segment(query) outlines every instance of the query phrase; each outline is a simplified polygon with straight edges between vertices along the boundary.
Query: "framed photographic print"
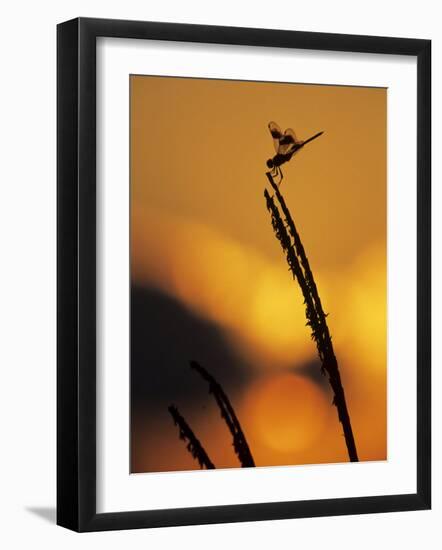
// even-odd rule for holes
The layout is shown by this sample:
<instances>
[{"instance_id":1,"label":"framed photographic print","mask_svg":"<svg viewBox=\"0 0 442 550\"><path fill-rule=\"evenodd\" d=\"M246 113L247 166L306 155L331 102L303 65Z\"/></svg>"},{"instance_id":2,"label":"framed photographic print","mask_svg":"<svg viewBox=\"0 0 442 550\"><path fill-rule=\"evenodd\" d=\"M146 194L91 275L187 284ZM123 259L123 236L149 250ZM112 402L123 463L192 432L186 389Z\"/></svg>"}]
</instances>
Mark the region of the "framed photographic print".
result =
<instances>
[{"instance_id":1,"label":"framed photographic print","mask_svg":"<svg viewBox=\"0 0 442 550\"><path fill-rule=\"evenodd\" d=\"M77 531L90 531L428 509L431 501L430 394L430 40L79 18L58 25L58 524Z\"/></svg>"}]
</instances>

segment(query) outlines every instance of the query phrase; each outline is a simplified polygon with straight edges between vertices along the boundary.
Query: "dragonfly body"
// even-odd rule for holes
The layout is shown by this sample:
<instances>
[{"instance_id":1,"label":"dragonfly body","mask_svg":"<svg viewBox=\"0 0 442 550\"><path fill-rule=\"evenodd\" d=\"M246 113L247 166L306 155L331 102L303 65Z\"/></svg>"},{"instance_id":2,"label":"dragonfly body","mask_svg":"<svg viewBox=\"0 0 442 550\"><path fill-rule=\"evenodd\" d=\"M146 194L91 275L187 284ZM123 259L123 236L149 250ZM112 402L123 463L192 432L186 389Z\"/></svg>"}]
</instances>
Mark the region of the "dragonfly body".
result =
<instances>
[{"instance_id":1,"label":"dragonfly body","mask_svg":"<svg viewBox=\"0 0 442 550\"><path fill-rule=\"evenodd\" d=\"M280 184L283 178L283 175L281 170L281 166L292 158L292 156L308 143L321 136L324 132L320 132L305 140L297 140L295 133L292 129L287 129L283 134L279 126L274 122L270 122L268 126L273 138L276 155L272 158L267 160L267 167L271 169L277 176L278 172L281 177Z\"/></svg>"},{"instance_id":2,"label":"dragonfly body","mask_svg":"<svg viewBox=\"0 0 442 550\"><path fill-rule=\"evenodd\" d=\"M276 154L275 156L267 161L267 164L268 168L272 168L279 167L286 162L287 162L291 159L292 155L293 154Z\"/></svg>"}]
</instances>

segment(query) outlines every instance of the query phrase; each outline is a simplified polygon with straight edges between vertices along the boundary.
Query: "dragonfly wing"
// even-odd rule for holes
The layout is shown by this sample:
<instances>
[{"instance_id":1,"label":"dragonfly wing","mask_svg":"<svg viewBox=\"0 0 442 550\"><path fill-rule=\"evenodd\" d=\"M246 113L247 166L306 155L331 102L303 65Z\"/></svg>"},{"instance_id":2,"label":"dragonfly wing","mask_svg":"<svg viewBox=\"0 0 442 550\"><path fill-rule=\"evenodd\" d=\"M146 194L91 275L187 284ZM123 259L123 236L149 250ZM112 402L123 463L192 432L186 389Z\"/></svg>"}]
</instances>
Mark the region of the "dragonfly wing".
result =
<instances>
[{"instance_id":1,"label":"dragonfly wing","mask_svg":"<svg viewBox=\"0 0 442 550\"><path fill-rule=\"evenodd\" d=\"M298 143L298 140L294 131L292 128L289 128L285 130L284 135L285 137L295 143Z\"/></svg>"},{"instance_id":2,"label":"dragonfly wing","mask_svg":"<svg viewBox=\"0 0 442 550\"><path fill-rule=\"evenodd\" d=\"M280 141L279 154L289 154L290 150L298 143L297 140L296 135L293 129L289 128L284 133Z\"/></svg>"},{"instance_id":3,"label":"dragonfly wing","mask_svg":"<svg viewBox=\"0 0 442 550\"><path fill-rule=\"evenodd\" d=\"M280 128L275 122L271 121L268 125L269 130L272 136L275 150L276 153L279 153L280 143L283 138L283 134Z\"/></svg>"}]
</instances>

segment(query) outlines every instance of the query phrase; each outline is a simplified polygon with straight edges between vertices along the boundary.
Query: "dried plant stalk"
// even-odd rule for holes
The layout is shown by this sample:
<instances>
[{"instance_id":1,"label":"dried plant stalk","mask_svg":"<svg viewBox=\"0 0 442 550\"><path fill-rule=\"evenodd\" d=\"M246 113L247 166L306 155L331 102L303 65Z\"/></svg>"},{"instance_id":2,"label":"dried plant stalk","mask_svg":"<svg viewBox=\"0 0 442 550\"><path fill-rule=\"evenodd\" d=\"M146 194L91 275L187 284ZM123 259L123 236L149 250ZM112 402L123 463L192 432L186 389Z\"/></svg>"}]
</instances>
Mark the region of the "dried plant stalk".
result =
<instances>
[{"instance_id":1,"label":"dried plant stalk","mask_svg":"<svg viewBox=\"0 0 442 550\"><path fill-rule=\"evenodd\" d=\"M198 461L201 468L214 469L216 468L212 462L201 444L188 424L178 410L174 405L170 405L168 409L174 421L175 425L177 425L179 429L179 438L188 442L186 447L193 457Z\"/></svg>"},{"instance_id":2,"label":"dried plant stalk","mask_svg":"<svg viewBox=\"0 0 442 550\"><path fill-rule=\"evenodd\" d=\"M197 371L200 376L209 383L209 391L214 397L219 408L221 415L233 437L233 446L242 467L255 467L255 463L245 436L235 412L227 396L221 386L212 375L196 361L190 361L191 368Z\"/></svg>"},{"instance_id":3,"label":"dried plant stalk","mask_svg":"<svg viewBox=\"0 0 442 550\"><path fill-rule=\"evenodd\" d=\"M315 341L319 357L321 361L321 370L323 374L327 373L330 385L334 393L333 402L337 409L339 420L342 424L350 462L359 461L349 415L336 357L333 349L332 340L326 320L327 316L324 312L314 278L303 246L292 217L283 197L271 174L267 172L267 177L274 191L284 216L283 221L279 209L266 189L264 193L267 207L271 215L272 226L276 236L280 243L293 276L300 286L304 299L306 310L307 325L310 326L312 339Z\"/></svg>"}]
</instances>

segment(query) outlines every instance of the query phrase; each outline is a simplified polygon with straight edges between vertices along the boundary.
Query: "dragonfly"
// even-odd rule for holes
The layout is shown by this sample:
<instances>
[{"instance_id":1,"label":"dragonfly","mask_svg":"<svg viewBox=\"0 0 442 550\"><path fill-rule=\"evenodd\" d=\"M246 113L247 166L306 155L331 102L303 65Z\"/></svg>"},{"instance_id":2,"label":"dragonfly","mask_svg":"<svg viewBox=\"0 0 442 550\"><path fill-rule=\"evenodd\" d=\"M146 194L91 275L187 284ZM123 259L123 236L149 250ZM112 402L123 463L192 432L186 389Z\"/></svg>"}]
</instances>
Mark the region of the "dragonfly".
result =
<instances>
[{"instance_id":1,"label":"dragonfly","mask_svg":"<svg viewBox=\"0 0 442 550\"><path fill-rule=\"evenodd\" d=\"M277 123L271 121L268 126L273 139L276 155L267 161L267 167L271 169L271 175L274 176L280 175L279 185L282 183L283 175L281 168L282 164L289 161L298 151L308 143L321 136L323 133L322 131L305 140L298 140L293 129L289 128L283 133Z\"/></svg>"}]
</instances>

